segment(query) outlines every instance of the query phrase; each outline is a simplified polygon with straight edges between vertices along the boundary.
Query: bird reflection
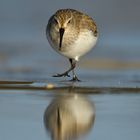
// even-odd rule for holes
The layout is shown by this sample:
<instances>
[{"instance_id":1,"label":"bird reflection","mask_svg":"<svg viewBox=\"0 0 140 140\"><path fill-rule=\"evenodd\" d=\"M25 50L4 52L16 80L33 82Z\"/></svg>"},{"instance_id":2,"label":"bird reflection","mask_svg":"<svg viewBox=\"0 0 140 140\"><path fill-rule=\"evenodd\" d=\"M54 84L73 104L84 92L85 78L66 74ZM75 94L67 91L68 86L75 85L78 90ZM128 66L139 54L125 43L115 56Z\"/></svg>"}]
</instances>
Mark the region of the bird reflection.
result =
<instances>
[{"instance_id":1,"label":"bird reflection","mask_svg":"<svg viewBox=\"0 0 140 140\"><path fill-rule=\"evenodd\" d=\"M44 115L44 122L46 129L50 133L52 140L72 140L77 138L82 135L87 133L92 127L94 123L95 115L95 110L94 103L92 102L87 98L78 94L74 93L71 93L66 96L60 97L58 97L52 100L52 101L46 109Z\"/></svg>"}]
</instances>

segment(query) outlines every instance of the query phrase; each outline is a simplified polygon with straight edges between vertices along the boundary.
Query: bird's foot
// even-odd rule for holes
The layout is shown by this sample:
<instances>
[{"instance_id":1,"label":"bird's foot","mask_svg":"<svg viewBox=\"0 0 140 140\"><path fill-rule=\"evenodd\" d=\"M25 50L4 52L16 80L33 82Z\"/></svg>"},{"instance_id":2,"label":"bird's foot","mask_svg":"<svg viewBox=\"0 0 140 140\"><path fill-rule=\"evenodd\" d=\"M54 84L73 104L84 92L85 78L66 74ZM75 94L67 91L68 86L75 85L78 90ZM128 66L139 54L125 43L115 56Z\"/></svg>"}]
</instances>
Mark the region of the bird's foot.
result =
<instances>
[{"instance_id":1,"label":"bird's foot","mask_svg":"<svg viewBox=\"0 0 140 140\"><path fill-rule=\"evenodd\" d=\"M81 80L80 81L76 75L74 75L72 79L70 81L76 82L80 82Z\"/></svg>"},{"instance_id":2,"label":"bird's foot","mask_svg":"<svg viewBox=\"0 0 140 140\"><path fill-rule=\"evenodd\" d=\"M61 74L58 74L52 76L54 77L70 77L70 76L67 71Z\"/></svg>"}]
</instances>

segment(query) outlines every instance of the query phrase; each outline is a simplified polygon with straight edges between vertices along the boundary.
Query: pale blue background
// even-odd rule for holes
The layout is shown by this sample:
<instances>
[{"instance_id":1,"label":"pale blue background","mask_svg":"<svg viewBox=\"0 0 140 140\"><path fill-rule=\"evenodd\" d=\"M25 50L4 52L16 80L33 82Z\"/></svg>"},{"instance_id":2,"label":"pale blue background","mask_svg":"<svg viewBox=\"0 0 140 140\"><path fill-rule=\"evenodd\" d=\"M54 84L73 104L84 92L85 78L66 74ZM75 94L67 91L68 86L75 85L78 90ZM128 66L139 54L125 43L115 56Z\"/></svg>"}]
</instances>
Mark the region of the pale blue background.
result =
<instances>
[{"instance_id":1,"label":"pale blue background","mask_svg":"<svg viewBox=\"0 0 140 140\"><path fill-rule=\"evenodd\" d=\"M38 56L42 57L42 52L45 51L46 55L50 55L50 51L53 51L48 47L49 45L47 41L46 42L45 31L46 25L49 18L57 9L64 8L72 8L83 11L88 14L95 19L99 30L100 36L97 47L101 51L97 51L95 55L106 56L111 55L116 58L131 59L135 60L140 59L139 51L140 39L139 40L140 32L140 17L139 12L140 0L76 0L72 1L64 0L0 0L0 49L2 53L3 47L8 50L11 48L17 50L15 43L19 48L30 49L33 45L35 49L40 50ZM120 55L120 57L117 56Z\"/></svg>"}]
</instances>

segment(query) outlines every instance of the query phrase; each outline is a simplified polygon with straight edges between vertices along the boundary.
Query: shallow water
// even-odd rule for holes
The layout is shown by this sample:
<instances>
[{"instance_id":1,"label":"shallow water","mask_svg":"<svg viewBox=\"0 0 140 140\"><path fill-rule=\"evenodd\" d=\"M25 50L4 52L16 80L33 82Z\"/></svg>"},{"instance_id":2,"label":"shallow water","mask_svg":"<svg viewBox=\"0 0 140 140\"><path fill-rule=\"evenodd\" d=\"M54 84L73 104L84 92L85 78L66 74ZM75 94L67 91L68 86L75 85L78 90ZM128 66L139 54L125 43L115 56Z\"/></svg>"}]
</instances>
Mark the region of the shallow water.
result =
<instances>
[{"instance_id":1,"label":"shallow water","mask_svg":"<svg viewBox=\"0 0 140 140\"><path fill-rule=\"evenodd\" d=\"M83 87L83 84L87 84L91 82L83 82L74 84L70 82L55 82L52 84L45 82L7 81L1 81L0 88L1 88L0 93L0 139L6 139L4 140L13 139L39 139L43 140L48 139L102 139L118 139L122 140L127 139L127 140L136 139L140 138L139 130L140 128L140 124L139 120L140 116L140 93L140 89L135 87L113 87L105 87L91 86Z\"/></svg>"}]
</instances>

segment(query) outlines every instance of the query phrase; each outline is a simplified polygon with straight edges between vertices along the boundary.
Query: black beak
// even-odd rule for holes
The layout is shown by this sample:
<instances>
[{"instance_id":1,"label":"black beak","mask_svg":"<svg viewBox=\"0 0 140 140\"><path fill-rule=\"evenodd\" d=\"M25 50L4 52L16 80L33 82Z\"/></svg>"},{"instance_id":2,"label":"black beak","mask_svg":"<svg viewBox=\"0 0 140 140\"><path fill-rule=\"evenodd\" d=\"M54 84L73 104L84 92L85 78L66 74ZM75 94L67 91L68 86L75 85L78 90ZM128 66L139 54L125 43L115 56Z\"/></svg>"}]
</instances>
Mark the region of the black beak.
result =
<instances>
[{"instance_id":1,"label":"black beak","mask_svg":"<svg viewBox=\"0 0 140 140\"><path fill-rule=\"evenodd\" d=\"M60 50L61 50L62 44L63 35L65 30L63 29L65 28L60 28L59 30L60 36L59 49Z\"/></svg>"}]
</instances>

